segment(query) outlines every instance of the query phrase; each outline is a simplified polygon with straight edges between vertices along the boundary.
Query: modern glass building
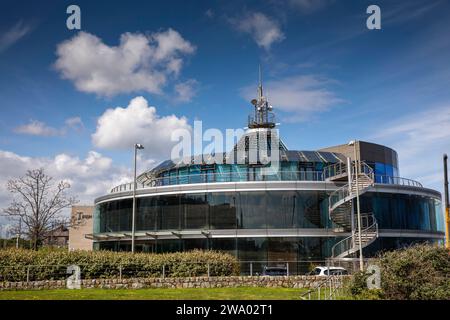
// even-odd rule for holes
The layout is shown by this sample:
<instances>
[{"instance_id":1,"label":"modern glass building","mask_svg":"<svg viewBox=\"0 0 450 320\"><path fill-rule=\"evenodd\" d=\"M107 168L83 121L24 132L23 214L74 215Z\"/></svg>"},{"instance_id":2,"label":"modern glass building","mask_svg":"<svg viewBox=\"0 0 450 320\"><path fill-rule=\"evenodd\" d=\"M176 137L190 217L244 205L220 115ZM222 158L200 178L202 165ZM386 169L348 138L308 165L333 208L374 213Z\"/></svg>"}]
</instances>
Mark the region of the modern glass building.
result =
<instances>
[{"instance_id":1,"label":"modern glass building","mask_svg":"<svg viewBox=\"0 0 450 320\"><path fill-rule=\"evenodd\" d=\"M231 152L218 155L201 155L179 161L167 160L139 176L136 191L136 215L135 250L147 252L172 252L198 248L219 250L234 255L241 261L251 261L264 265L292 262L291 271L304 272L296 261L343 260L357 257L360 242L365 257L373 255L380 251L397 248L417 242L444 242L444 225L440 193L422 186L419 182L400 177L397 153L388 147L361 141L312 151L289 150L278 137L270 106L264 96L260 85L258 98L252 101L256 113L249 118L249 127ZM92 235L95 249L118 250L131 250L133 191L133 182L115 187L109 193L95 200L94 231ZM253 162L249 161L251 150L263 148L276 157L279 165L277 171L267 171L268 164L259 158ZM247 272L248 265L243 265L243 272ZM357 203L358 197L360 210L358 216ZM235 161L228 161L231 155Z\"/></svg>"}]
</instances>

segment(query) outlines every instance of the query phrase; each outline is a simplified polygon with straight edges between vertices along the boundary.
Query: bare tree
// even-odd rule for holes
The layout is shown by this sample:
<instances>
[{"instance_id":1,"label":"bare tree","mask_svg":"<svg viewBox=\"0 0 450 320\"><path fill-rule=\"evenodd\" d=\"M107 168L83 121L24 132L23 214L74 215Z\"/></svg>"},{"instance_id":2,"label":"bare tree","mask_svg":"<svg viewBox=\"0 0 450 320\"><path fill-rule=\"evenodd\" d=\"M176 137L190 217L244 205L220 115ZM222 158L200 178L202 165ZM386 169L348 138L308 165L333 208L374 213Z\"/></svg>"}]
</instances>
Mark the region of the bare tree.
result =
<instances>
[{"instance_id":1,"label":"bare tree","mask_svg":"<svg viewBox=\"0 0 450 320\"><path fill-rule=\"evenodd\" d=\"M70 188L70 184L64 181L55 184L52 177L46 175L43 169L28 170L24 177L7 181L7 189L15 196L9 207L3 210L4 215L11 219L17 226L21 223L22 229L22 233L28 236L32 242L33 249L37 250L42 241L48 234L52 227L58 224L64 224L69 220L62 215L63 209L68 208L77 202L75 198L67 195L66 191Z\"/></svg>"}]
</instances>

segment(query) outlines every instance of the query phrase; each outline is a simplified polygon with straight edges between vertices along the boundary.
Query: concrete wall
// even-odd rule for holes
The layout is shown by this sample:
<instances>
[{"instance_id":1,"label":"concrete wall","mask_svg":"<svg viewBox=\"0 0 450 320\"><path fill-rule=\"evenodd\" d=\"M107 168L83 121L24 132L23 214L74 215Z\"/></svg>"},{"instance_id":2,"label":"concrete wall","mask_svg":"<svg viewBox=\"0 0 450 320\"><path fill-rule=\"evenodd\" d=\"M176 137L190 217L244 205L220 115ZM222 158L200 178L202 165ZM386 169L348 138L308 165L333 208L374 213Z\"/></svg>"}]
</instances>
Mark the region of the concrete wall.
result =
<instances>
[{"instance_id":1,"label":"concrete wall","mask_svg":"<svg viewBox=\"0 0 450 320\"><path fill-rule=\"evenodd\" d=\"M85 234L91 234L93 231L93 216L94 206L73 206L71 212L71 219L73 226L69 230L69 242L68 246L70 251L75 250L93 250L93 241L85 238Z\"/></svg>"}]
</instances>

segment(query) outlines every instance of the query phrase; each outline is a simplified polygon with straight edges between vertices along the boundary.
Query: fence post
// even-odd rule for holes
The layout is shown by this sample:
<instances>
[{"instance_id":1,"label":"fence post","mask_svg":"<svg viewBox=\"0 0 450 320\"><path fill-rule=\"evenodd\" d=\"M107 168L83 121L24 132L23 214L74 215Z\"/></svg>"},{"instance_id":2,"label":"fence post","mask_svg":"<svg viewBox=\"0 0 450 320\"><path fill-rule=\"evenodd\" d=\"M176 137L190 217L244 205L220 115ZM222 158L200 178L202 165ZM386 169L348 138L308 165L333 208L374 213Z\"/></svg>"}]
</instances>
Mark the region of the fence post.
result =
<instances>
[{"instance_id":1,"label":"fence post","mask_svg":"<svg viewBox=\"0 0 450 320\"><path fill-rule=\"evenodd\" d=\"M26 279L27 285L29 283L30 275L30 266L27 266L27 270Z\"/></svg>"},{"instance_id":2,"label":"fence post","mask_svg":"<svg viewBox=\"0 0 450 320\"><path fill-rule=\"evenodd\" d=\"M253 276L253 265L251 261L250 264L250 276Z\"/></svg>"},{"instance_id":3,"label":"fence post","mask_svg":"<svg viewBox=\"0 0 450 320\"><path fill-rule=\"evenodd\" d=\"M163 264L162 269L162 278L165 278L165 264Z\"/></svg>"},{"instance_id":4,"label":"fence post","mask_svg":"<svg viewBox=\"0 0 450 320\"><path fill-rule=\"evenodd\" d=\"M207 267L207 275L209 279L210 277L210 265L208 262Z\"/></svg>"},{"instance_id":5,"label":"fence post","mask_svg":"<svg viewBox=\"0 0 450 320\"><path fill-rule=\"evenodd\" d=\"M286 275L289 276L289 262L286 262L286 271L287 271Z\"/></svg>"},{"instance_id":6,"label":"fence post","mask_svg":"<svg viewBox=\"0 0 450 320\"><path fill-rule=\"evenodd\" d=\"M122 267L123 266L119 265L119 279L122 280Z\"/></svg>"}]
</instances>

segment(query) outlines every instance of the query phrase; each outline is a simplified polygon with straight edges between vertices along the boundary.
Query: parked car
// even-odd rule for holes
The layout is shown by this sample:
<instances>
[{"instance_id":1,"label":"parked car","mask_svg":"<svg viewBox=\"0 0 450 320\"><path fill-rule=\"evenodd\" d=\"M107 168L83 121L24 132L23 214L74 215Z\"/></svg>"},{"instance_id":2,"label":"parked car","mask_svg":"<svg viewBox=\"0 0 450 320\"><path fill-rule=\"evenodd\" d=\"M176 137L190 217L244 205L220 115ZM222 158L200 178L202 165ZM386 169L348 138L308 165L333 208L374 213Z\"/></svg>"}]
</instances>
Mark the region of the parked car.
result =
<instances>
[{"instance_id":1,"label":"parked car","mask_svg":"<svg viewBox=\"0 0 450 320\"><path fill-rule=\"evenodd\" d=\"M312 271L307 274L310 275L322 276L335 275L346 275L349 273L348 272L345 268L341 267L334 267L318 266Z\"/></svg>"},{"instance_id":2,"label":"parked car","mask_svg":"<svg viewBox=\"0 0 450 320\"><path fill-rule=\"evenodd\" d=\"M287 274L287 269L284 267L264 267L262 275L265 276L286 276Z\"/></svg>"}]
</instances>

